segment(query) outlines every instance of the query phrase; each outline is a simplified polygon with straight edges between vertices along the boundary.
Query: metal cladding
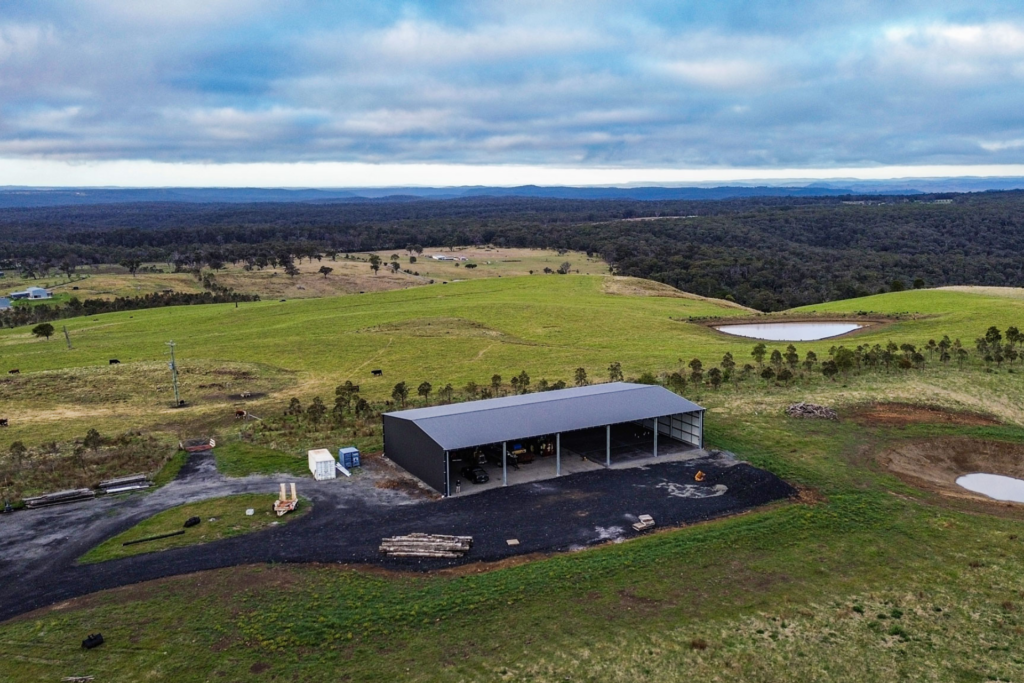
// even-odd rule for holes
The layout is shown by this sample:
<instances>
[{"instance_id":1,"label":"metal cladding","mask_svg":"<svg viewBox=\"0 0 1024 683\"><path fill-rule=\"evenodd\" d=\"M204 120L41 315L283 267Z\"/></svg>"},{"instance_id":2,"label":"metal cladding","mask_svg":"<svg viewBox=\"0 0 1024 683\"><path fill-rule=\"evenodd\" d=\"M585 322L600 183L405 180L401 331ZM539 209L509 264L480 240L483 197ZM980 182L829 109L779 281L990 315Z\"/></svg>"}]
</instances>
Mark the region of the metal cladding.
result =
<instances>
[{"instance_id":1,"label":"metal cladding","mask_svg":"<svg viewBox=\"0 0 1024 683\"><path fill-rule=\"evenodd\" d=\"M393 412L384 414L386 433L389 420L412 423L444 450L449 451L486 444L604 426L683 413L704 412L702 407L660 386L616 382L589 386Z\"/></svg>"}]
</instances>

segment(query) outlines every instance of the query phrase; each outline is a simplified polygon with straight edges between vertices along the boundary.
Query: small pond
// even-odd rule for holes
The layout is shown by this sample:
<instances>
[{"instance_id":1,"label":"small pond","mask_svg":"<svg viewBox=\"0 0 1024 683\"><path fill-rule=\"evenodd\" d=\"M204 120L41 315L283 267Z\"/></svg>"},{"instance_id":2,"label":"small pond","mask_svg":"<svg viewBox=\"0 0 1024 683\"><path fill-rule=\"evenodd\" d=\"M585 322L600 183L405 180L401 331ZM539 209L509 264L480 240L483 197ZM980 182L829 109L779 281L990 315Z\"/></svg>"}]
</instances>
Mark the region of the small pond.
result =
<instances>
[{"instance_id":1,"label":"small pond","mask_svg":"<svg viewBox=\"0 0 1024 683\"><path fill-rule=\"evenodd\" d=\"M958 477L955 483L966 489L997 500L1024 503L1024 480L999 475L983 473L974 473Z\"/></svg>"},{"instance_id":2,"label":"small pond","mask_svg":"<svg viewBox=\"0 0 1024 683\"><path fill-rule=\"evenodd\" d=\"M716 326L717 330L727 334L755 339L774 341L812 341L825 339L842 335L864 327L864 324L840 322L767 322L763 323L739 324Z\"/></svg>"}]
</instances>

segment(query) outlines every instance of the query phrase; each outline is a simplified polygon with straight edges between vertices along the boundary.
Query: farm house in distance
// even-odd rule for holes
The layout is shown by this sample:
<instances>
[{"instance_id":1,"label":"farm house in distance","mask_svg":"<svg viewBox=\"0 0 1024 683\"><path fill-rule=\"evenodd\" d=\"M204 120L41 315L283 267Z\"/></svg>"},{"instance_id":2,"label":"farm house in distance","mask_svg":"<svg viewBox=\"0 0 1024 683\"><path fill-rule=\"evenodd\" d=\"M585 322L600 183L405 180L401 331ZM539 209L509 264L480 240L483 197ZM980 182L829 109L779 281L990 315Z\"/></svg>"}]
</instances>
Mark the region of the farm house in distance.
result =
<instances>
[{"instance_id":1,"label":"farm house in distance","mask_svg":"<svg viewBox=\"0 0 1024 683\"><path fill-rule=\"evenodd\" d=\"M28 287L27 289L17 292L11 292L9 296L11 300L23 300L27 299L31 300L46 299L53 298L50 292L43 288L37 287Z\"/></svg>"},{"instance_id":2,"label":"farm house in distance","mask_svg":"<svg viewBox=\"0 0 1024 683\"><path fill-rule=\"evenodd\" d=\"M703 447L703 408L660 386L618 382L393 412L383 414L384 455L446 497L467 488L471 490L540 480L570 473L620 466L626 462L673 454Z\"/></svg>"}]
</instances>

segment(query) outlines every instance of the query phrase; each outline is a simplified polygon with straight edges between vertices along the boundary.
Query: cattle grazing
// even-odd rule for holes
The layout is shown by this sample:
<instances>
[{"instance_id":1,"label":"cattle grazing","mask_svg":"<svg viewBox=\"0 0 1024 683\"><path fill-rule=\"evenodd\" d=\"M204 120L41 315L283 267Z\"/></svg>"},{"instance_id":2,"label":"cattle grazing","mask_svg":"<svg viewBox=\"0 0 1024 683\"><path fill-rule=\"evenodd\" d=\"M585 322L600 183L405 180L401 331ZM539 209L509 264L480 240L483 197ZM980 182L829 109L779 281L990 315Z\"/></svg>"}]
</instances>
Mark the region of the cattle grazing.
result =
<instances>
[{"instance_id":1,"label":"cattle grazing","mask_svg":"<svg viewBox=\"0 0 1024 683\"><path fill-rule=\"evenodd\" d=\"M235 414L235 418L238 419L244 419L248 413L244 410L236 410Z\"/></svg>"},{"instance_id":2,"label":"cattle grazing","mask_svg":"<svg viewBox=\"0 0 1024 683\"><path fill-rule=\"evenodd\" d=\"M109 361L109 365L121 364L119 363L121 362L117 359L110 359Z\"/></svg>"},{"instance_id":3,"label":"cattle grazing","mask_svg":"<svg viewBox=\"0 0 1024 683\"><path fill-rule=\"evenodd\" d=\"M383 375L383 371L380 369L375 369L371 371L373 377L379 377Z\"/></svg>"},{"instance_id":4,"label":"cattle grazing","mask_svg":"<svg viewBox=\"0 0 1024 683\"><path fill-rule=\"evenodd\" d=\"M0 427L8 427L9 423L8 418L0 418Z\"/></svg>"},{"instance_id":5,"label":"cattle grazing","mask_svg":"<svg viewBox=\"0 0 1024 683\"><path fill-rule=\"evenodd\" d=\"M20 374L20 369L12 369L7 372L10 374Z\"/></svg>"},{"instance_id":6,"label":"cattle grazing","mask_svg":"<svg viewBox=\"0 0 1024 683\"><path fill-rule=\"evenodd\" d=\"M239 394L240 398L250 398L252 393L248 391L244 391Z\"/></svg>"}]
</instances>

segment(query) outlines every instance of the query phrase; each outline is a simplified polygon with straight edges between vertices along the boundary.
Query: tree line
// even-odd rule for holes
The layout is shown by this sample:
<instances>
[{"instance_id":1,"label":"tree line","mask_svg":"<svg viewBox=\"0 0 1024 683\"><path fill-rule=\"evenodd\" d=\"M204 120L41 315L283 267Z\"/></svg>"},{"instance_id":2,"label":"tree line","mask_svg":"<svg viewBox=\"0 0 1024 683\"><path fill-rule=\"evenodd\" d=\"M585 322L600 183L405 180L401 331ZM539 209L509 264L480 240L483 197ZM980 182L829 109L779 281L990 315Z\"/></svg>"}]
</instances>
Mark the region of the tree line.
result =
<instances>
[{"instance_id":1,"label":"tree line","mask_svg":"<svg viewBox=\"0 0 1024 683\"><path fill-rule=\"evenodd\" d=\"M616 273L656 280L701 295L728 299L766 311L915 287L961 284L1024 286L1024 191L945 195L953 203L935 204L930 196L873 198L871 204L850 203L851 198L756 198L722 201L640 201L503 198L327 204L192 205L145 204L0 210L0 265L30 274L71 269L81 264L166 262L177 269L218 268L229 262L256 269L272 266L287 269L296 259L335 259L339 254L381 250L436 249L468 244L575 250L600 255Z\"/></svg>"}]
</instances>

